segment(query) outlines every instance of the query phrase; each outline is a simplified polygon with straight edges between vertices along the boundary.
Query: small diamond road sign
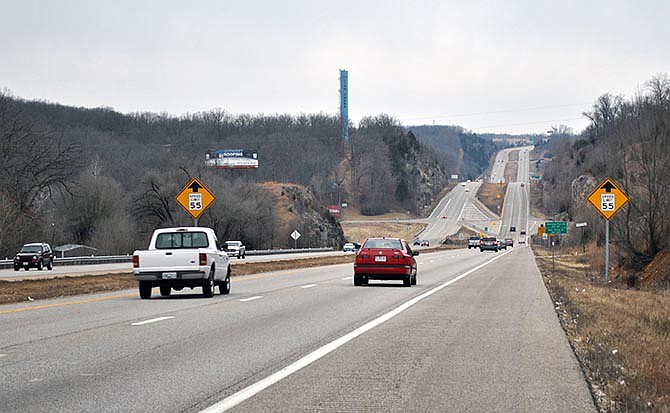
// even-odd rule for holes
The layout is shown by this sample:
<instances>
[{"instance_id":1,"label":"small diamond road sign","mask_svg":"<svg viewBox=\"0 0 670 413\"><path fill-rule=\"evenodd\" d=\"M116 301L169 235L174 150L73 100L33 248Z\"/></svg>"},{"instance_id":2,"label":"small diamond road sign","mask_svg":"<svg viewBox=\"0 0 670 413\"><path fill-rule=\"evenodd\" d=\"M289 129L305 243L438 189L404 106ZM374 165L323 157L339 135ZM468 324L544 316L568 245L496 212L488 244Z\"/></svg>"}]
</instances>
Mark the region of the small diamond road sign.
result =
<instances>
[{"instance_id":1,"label":"small diamond road sign","mask_svg":"<svg viewBox=\"0 0 670 413\"><path fill-rule=\"evenodd\" d=\"M291 237L295 240L296 240L302 235L296 230L295 230L291 233Z\"/></svg>"},{"instance_id":2,"label":"small diamond road sign","mask_svg":"<svg viewBox=\"0 0 670 413\"><path fill-rule=\"evenodd\" d=\"M611 178L606 178L603 182L598 185L588 198L588 200L591 204L606 220L610 220L613 215L627 203L629 199L625 193L619 189Z\"/></svg>"},{"instance_id":3,"label":"small diamond road sign","mask_svg":"<svg viewBox=\"0 0 670 413\"><path fill-rule=\"evenodd\" d=\"M216 198L197 178L193 178L182 190L176 197L177 202L190 214L193 219L198 219L201 214L213 203Z\"/></svg>"}]
</instances>

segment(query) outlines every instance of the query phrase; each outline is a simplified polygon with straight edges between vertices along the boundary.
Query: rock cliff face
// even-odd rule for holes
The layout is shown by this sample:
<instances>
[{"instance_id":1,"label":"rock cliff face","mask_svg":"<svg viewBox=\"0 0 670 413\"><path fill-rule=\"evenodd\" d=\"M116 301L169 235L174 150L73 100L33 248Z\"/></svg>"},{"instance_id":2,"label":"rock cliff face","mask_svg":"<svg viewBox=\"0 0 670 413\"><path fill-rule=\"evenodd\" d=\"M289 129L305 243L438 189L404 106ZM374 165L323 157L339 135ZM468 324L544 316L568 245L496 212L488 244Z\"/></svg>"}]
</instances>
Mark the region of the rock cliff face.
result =
<instances>
[{"instance_id":1,"label":"rock cliff face","mask_svg":"<svg viewBox=\"0 0 670 413\"><path fill-rule=\"evenodd\" d=\"M584 203L587 198L592 192L598 183L598 182L593 176L589 174L584 174L586 175L581 175L572 181L571 186L571 192L573 205L578 205Z\"/></svg>"},{"instance_id":2,"label":"rock cliff face","mask_svg":"<svg viewBox=\"0 0 670 413\"><path fill-rule=\"evenodd\" d=\"M338 249L345 243L342 229L338 222L330 216L325 208L317 203L313 192L305 186L289 183L267 182L260 185L273 195L276 200L275 207L276 224L274 245L286 247L291 247L295 245L299 248L316 247L331 247ZM294 230L302 234L295 243L290 235Z\"/></svg>"}]
</instances>

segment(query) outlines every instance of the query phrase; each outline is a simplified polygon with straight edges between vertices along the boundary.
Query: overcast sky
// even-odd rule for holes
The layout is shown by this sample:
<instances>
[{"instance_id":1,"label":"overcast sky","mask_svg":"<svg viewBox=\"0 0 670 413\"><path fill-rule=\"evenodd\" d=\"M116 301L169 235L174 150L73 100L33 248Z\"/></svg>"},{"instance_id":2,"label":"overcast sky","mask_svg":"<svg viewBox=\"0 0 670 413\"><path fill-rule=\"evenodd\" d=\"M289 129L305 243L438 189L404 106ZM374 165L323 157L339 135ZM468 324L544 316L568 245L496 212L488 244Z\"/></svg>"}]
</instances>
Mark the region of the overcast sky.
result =
<instances>
[{"instance_id":1,"label":"overcast sky","mask_svg":"<svg viewBox=\"0 0 670 413\"><path fill-rule=\"evenodd\" d=\"M552 125L565 124L580 132L587 124L581 113L589 109L597 97L605 93L633 95L654 75L670 72L670 0L546 1L316 1L184 1L0 0L0 88L8 88L15 96L86 107L108 106L124 113L139 111L167 112L176 116L220 107L232 113L339 113L339 69L348 69L350 118L356 122L363 116L387 113L405 124L456 124L476 132L546 132Z\"/></svg>"}]
</instances>

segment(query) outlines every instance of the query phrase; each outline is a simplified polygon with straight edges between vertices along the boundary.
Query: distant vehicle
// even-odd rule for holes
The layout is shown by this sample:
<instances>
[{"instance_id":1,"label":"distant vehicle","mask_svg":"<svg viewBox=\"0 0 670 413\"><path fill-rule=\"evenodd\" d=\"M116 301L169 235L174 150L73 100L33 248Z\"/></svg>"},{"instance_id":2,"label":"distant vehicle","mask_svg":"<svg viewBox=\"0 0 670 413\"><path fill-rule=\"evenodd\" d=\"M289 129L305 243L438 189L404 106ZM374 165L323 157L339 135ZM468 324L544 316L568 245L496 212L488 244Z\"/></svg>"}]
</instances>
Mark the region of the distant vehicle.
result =
<instances>
[{"instance_id":1,"label":"distant vehicle","mask_svg":"<svg viewBox=\"0 0 670 413\"><path fill-rule=\"evenodd\" d=\"M511 232L516 232L516 228L515 226L511 226L509 230Z\"/></svg>"},{"instance_id":2,"label":"distant vehicle","mask_svg":"<svg viewBox=\"0 0 670 413\"><path fill-rule=\"evenodd\" d=\"M510 247L512 247L514 246L514 242L513 238L505 238L505 244Z\"/></svg>"},{"instance_id":3,"label":"distant vehicle","mask_svg":"<svg viewBox=\"0 0 670 413\"><path fill-rule=\"evenodd\" d=\"M497 237L483 237L480 241L480 251L483 252L486 250L490 250L496 252L498 252L499 248L498 242L496 238Z\"/></svg>"},{"instance_id":4,"label":"distant vehicle","mask_svg":"<svg viewBox=\"0 0 670 413\"><path fill-rule=\"evenodd\" d=\"M479 248L481 240L479 236L470 236L468 240L468 249L475 248Z\"/></svg>"},{"instance_id":5,"label":"distant vehicle","mask_svg":"<svg viewBox=\"0 0 670 413\"><path fill-rule=\"evenodd\" d=\"M181 227L158 229L154 231L147 250L138 250L133 253L133 272L139 283L139 294L142 299L150 299L153 287L159 286L161 296L169 296L172 289L179 291L185 288L192 288L201 287L203 297L212 297L214 293L214 287L218 286L220 294L230 294L230 277L231 273L229 258L223 248L219 249L217 238L213 229L205 227Z\"/></svg>"},{"instance_id":6,"label":"distant vehicle","mask_svg":"<svg viewBox=\"0 0 670 413\"><path fill-rule=\"evenodd\" d=\"M420 245L421 246L423 246L428 247L429 245L429 241L427 240L421 240Z\"/></svg>"},{"instance_id":7,"label":"distant vehicle","mask_svg":"<svg viewBox=\"0 0 670 413\"><path fill-rule=\"evenodd\" d=\"M497 240L498 244L498 250L507 249L507 245L504 239L499 239Z\"/></svg>"},{"instance_id":8,"label":"distant vehicle","mask_svg":"<svg viewBox=\"0 0 670 413\"><path fill-rule=\"evenodd\" d=\"M518 243L521 244L523 243L524 245L526 242L526 232L525 230L521 230L520 233L520 235L518 239Z\"/></svg>"},{"instance_id":9,"label":"distant vehicle","mask_svg":"<svg viewBox=\"0 0 670 413\"><path fill-rule=\"evenodd\" d=\"M414 239L413 244L413 246L420 246L421 242L420 239L416 238L418 239Z\"/></svg>"},{"instance_id":10,"label":"distant vehicle","mask_svg":"<svg viewBox=\"0 0 670 413\"><path fill-rule=\"evenodd\" d=\"M464 183L463 181L461 184L462 187L465 187L466 185L465 181Z\"/></svg>"},{"instance_id":11,"label":"distant vehicle","mask_svg":"<svg viewBox=\"0 0 670 413\"><path fill-rule=\"evenodd\" d=\"M349 242L344 244L343 249L344 252L355 252L356 248L354 244Z\"/></svg>"},{"instance_id":12,"label":"distant vehicle","mask_svg":"<svg viewBox=\"0 0 670 413\"><path fill-rule=\"evenodd\" d=\"M246 248L241 241L225 241L224 246L224 250L227 252L229 256L234 256L240 259L244 259L246 256Z\"/></svg>"},{"instance_id":13,"label":"distant vehicle","mask_svg":"<svg viewBox=\"0 0 670 413\"><path fill-rule=\"evenodd\" d=\"M471 189L467 188L466 187L465 192L470 192L470 190Z\"/></svg>"},{"instance_id":14,"label":"distant vehicle","mask_svg":"<svg viewBox=\"0 0 670 413\"><path fill-rule=\"evenodd\" d=\"M442 215L441 218L442 219L447 219L447 216L446 215Z\"/></svg>"},{"instance_id":15,"label":"distant vehicle","mask_svg":"<svg viewBox=\"0 0 670 413\"><path fill-rule=\"evenodd\" d=\"M526 235L526 231L525 230L521 230L520 233L520 235Z\"/></svg>"},{"instance_id":16,"label":"distant vehicle","mask_svg":"<svg viewBox=\"0 0 670 413\"><path fill-rule=\"evenodd\" d=\"M523 183L521 183L520 186L523 187L526 185Z\"/></svg>"},{"instance_id":17,"label":"distant vehicle","mask_svg":"<svg viewBox=\"0 0 670 413\"><path fill-rule=\"evenodd\" d=\"M413 251L405 240L397 238L368 238L364 243L357 254L354 265L354 286L366 285L370 279L383 280L402 280L405 287L409 287L417 284L417 264L414 257L419 255L418 251Z\"/></svg>"},{"instance_id":18,"label":"distant vehicle","mask_svg":"<svg viewBox=\"0 0 670 413\"><path fill-rule=\"evenodd\" d=\"M54 258L53 252L49 244L45 243L29 243L24 245L15 256L13 260L13 267L15 272L22 268L27 271L31 268L35 267L38 271L44 268L48 270L52 269Z\"/></svg>"}]
</instances>

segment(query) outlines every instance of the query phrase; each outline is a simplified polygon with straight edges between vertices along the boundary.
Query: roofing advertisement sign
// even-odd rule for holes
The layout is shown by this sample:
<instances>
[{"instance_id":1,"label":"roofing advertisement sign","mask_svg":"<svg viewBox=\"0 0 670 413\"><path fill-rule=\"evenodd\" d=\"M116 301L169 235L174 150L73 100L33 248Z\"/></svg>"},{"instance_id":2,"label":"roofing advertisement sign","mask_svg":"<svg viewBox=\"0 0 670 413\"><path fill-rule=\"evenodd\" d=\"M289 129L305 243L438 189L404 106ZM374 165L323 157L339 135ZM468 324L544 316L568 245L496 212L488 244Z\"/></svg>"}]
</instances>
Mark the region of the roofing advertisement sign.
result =
<instances>
[{"instance_id":1,"label":"roofing advertisement sign","mask_svg":"<svg viewBox=\"0 0 670 413\"><path fill-rule=\"evenodd\" d=\"M337 218L341 218L341 207L337 205L331 205L327 206L328 211L331 216Z\"/></svg>"},{"instance_id":2,"label":"roofing advertisement sign","mask_svg":"<svg viewBox=\"0 0 670 413\"><path fill-rule=\"evenodd\" d=\"M214 167L220 169L258 169L258 155L256 150L244 149L223 149L221 150L212 150L207 152L205 162L206 166Z\"/></svg>"}]
</instances>

